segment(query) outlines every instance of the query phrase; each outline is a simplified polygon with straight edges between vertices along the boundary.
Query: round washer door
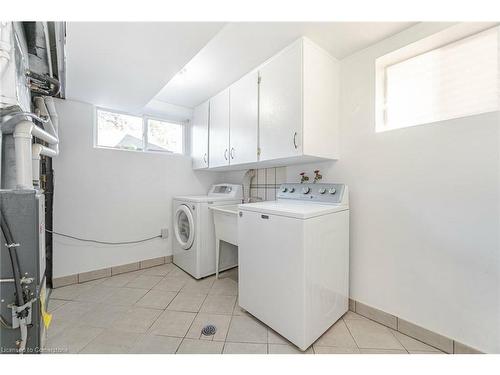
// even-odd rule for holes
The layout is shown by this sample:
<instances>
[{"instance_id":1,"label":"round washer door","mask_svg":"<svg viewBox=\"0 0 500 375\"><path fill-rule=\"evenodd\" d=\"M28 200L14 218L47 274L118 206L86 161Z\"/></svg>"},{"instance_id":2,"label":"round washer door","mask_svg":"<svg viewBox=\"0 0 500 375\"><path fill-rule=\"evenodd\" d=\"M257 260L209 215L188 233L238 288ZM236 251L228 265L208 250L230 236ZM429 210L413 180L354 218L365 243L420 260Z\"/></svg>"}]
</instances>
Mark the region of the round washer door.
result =
<instances>
[{"instance_id":1,"label":"round washer door","mask_svg":"<svg viewBox=\"0 0 500 375\"><path fill-rule=\"evenodd\" d=\"M185 205L180 205L177 209L175 213L174 226L174 230L176 238L181 247L186 250L190 249L194 241L195 230L194 226L194 222L192 214L189 208Z\"/></svg>"}]
</instances>

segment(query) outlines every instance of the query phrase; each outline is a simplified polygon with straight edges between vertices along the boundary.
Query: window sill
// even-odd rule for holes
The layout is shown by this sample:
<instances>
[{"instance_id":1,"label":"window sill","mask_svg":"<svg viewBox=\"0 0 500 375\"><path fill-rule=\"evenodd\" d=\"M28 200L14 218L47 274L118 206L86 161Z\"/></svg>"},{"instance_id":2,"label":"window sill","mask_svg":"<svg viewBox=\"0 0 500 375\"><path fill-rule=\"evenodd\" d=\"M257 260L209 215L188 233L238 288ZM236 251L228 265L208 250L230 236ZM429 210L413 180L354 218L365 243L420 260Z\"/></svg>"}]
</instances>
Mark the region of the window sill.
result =
<instances>
[{"instance_id":1,"label":"window sill","mask_svg":"<svg viewBox=\"0 0 500 375\"><path fill-rule=\"evenodd\" d=\"M189 156L183 153L177 153L166 151L143 150L133 150L121 148L118 148L102 146L94 145L93 148L95 149L104 150L115 151L128 152L138 154L149 154L162 155L172 157L187 157Z\"/></svg>"}]
</instances>

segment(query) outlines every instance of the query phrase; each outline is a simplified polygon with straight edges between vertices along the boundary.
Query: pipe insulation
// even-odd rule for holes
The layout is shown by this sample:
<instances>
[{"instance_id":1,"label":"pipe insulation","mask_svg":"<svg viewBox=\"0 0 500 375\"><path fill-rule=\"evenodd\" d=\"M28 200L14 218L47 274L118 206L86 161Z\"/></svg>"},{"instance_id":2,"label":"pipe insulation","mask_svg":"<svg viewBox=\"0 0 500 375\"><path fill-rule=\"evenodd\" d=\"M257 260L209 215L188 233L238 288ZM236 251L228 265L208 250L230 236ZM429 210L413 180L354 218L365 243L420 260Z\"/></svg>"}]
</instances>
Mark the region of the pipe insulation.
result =
<instances>
[{"instance_id":1,"label":"pipe insulation","mask_svg":"<svg viewBox=\"0 0 500 375\"><path fill-rule=\"evenodd\" d=\"M43 31L45 42L46 51L48 68L49 70L49 75L52 79L53 78L53 74L52 59L51 52L49 35L48 26L48 22L42 22Z\"/></svg>"}]
</instances>

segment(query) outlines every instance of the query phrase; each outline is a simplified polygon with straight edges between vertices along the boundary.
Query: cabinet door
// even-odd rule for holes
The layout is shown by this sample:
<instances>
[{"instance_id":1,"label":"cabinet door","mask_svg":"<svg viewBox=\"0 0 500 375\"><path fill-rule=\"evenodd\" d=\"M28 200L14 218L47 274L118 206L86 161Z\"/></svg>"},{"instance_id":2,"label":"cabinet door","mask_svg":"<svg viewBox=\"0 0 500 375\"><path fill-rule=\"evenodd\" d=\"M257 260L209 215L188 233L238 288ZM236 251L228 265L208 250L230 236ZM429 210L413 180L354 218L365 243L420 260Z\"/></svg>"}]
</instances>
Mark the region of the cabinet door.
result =
<instances>
[{"instance_id":1,"label":"cabinet door","mask_svg":"<svg viewBox=\"0 0 500 375\"><path fill-rule=\"evenodd\" d=\"M259 102L259 137L260 161L296 156L302 154L302 41L294 44L275 57L260 69Z\"/></svg>"},{"instance_id":2,"label":"cabinet door","mask_svg":"<svg viewBox=\"0 0 500 375\"><path fill-rule=\"evenodd\" d=\"M230 165L253 162L257 162L258 112L258 71L247 75L231 86L230 93Z\"/></svg>"},{"instance_id":3,"label":"cabinet door","mask_svg":"<svg viewBox=\"0 0 500 375\"><path fill-rule=\"evenodd\" d=\"M194 109L192 124L191 129L192 138L191 142L192 146L191 154L193 159L193 168L198 169L207 168L209 165L208 159L209 127L209 102L207 101Z\"/></svg>"},{"instance_id":4,"label":"cabinet door","mask_svg":"<svg viewBox=\"0 0 500 375\"><path fill-rule=\"evenodd\" d=\"M210 118L209 141L209 152L210 168L229 165L229 131L230 117L229 113L230 109L229 104L229 88L214 97L210 100Z\"/></svg>"}]
</instances>

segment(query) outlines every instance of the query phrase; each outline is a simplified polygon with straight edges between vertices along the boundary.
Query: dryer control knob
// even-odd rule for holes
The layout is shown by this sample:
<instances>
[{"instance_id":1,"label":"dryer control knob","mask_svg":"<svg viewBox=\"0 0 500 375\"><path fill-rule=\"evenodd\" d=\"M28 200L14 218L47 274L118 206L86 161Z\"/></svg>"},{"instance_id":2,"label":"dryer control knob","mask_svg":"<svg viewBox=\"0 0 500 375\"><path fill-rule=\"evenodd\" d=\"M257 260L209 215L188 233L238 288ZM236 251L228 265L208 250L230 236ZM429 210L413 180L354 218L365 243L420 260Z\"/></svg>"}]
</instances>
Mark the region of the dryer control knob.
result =
<instances>
[{"instance_id":1,"label":"dryer control knob","mask_svg":"<svg viewBox=\"0 0 500 375\"><path fill-rule=\"evenodd\" d=\"M308 194L310 192L310 188L308 187L303 187L302 190L303 194Z\"/></svg>"},{"instance_id":2,"label":"dryer control knob","mask_svg":"<svg viewBox=\"0 0 500 375\"><path fill-rule=\"evenodd\" d=\"M333 194L332 195L336 193L336 189L334 188L330 188L329 190L329 194Z\"/></svg>"},{"instance_id":3,"label":"dryer control knob","mask_svg":"<svg viewBox=\"0 0 500 375\"><path fill-rule=\"evenodd\" d=\"M287 187L282 187L281 189L281 193L282 191L284 193L288 191Z\"/></svg>"},{"instance_id":4,"label":"dryer control knob","mask_svg":"<svg viewBox=\"0 0 500 375\"><path fill-rule=\"evenodd\" d=\"M294 187L290 187L289 192L292 193L296 190L295 189Z\"/></svg>"},{"instance_id":5,"label":"dryer control knob","mask_svg":"<svg viewBox=\"0 0 500 375\"><path fill-rule=\"evenodd\" d=\"M317 191L321 194L325 194L326 190L325 188L321 188Z\"/></svg>"}]
</instances>

